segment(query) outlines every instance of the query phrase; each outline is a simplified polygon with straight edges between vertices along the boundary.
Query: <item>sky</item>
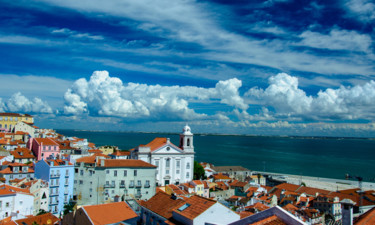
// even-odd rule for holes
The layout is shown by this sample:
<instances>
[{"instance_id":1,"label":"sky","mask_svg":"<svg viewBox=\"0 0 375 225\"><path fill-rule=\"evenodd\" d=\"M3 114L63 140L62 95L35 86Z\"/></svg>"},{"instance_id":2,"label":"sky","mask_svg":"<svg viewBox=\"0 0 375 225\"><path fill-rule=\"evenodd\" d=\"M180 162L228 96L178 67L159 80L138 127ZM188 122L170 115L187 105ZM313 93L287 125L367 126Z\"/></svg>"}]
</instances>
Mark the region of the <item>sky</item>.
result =
<instances>
[{"instance_id":1,"label":"sky","mask_svg":"<svg viewBox=\"0 0 375 225\"><path fill-rule=\"evenodd\" d=\"M185 124L189 124L194 133L206 133L268 135L326 136L375 137L375 57L374 53L375 23L375 3L367 0L305 1L280 0L254 1L205 0L201 1L187 0L134 1L122 0L64 0L12 1L0 0L0 111L26 113L35 116L36 125L45 128L121 131L180 132Z\"/></svg>"}]
</instances>

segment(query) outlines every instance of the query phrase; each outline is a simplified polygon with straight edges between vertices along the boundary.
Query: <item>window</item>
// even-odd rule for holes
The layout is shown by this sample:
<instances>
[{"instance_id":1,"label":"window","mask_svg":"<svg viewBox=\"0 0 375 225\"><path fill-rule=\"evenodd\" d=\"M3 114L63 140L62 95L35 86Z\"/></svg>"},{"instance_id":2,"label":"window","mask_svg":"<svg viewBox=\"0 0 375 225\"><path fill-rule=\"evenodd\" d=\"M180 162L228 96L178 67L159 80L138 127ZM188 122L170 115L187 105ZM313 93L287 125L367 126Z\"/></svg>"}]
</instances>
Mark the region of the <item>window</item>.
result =
<instances>
[{"instance_id":1,"label":"window","mask_svg":"<svg viewBox=\"0 0 375 225\"><path fill-rule=\"evenodd\" d=\"M83 180L81 180L80 179L79 184L83 184Z\"/></svg>"},{"instance_id":2,"label":"window","mask_svg":"<svg viewBox=\"0 0 375 225\"><path fill-rule=\"evenodd\" d=\"M80 174L81 176L85 173L84 172L83 170L80 170Z\"/></svg>"},{"instance_id":3,"label":"window","mask_svg":"<svg viewBox=\"0 0 375 225\"><path fill-rule=\"evenodd\" d=\"M155 160L155 164L158 168L159 166L159 160Z\"/></svg>"},{"instance_id":4,"label":"window","mask_svg":"<svg viewBox=\"0 0 375 225\"><path fill-rule=\"evenodd\" d=\"M109 186L109 181L106 181L106 186Z\"/></svg>"},{"instance_id":5,"label":"window","mask_svg":"<svg viewBox=\"0 0 375 225\"><path fill-rule=\"evenodd\" d=\"M5 206L8 207L10 206L10 203L8 202L7 201Z\"/></svg>"},{"instance_id":6,"label":"window","mask_svg":"<svg viewBox=\"0 0 375 225\"><path fill-rule=\"evenodd\" d=\"M134 186L134 182L135 181L131 180L129 186L131 188L135 187Z\"/></svg>"},{"instance_id":7,"label":"window","mask_svg":"<svg viewBox=\"0 0 375 225\"><path fill-rule=\"evenodd\" d=\"M189 178L189 172L186 173L186 178Z\"/></svg>"},{"instance_id":8,"label":"window","mask_svg":"<svg viewBox=\"0 0 375 225\"><path fill-rule=\"evenodd\" d=\"M114 175L116 178L117 174L117 170L114 170Z\"/></svg>"},{"instance_id":9,"label":"window","mask_svg":"<svg viewBox=\"0 0 375 225\"><path fill-rule=\"evenodd\" d=\"M139 180L138 179L137 184L138 187L141 186L141 180Z\"/></svg>"},{"instance_id":10,"label":"window","mask_svg":"<svg viewBox=\"0 0 375 225\"><path fill-rule=\"evenodd\" d=\"M74 184L77 184L77 180L74 180Z\"/></svg>"},{"instance_id":11,"label":"window","mask_svg":"<svg viewBox=\"0 0 375 225\"><path fill-rule=\"evenodd\" d=\"M166 170L166 174L169 174L169 170Z\"/></svg>"},{"instance_id":12,"label":"window","mask_svg":"<svg viewBox=\"0 0 375 225\"><path fill-rule=\"evenodd\" d=\"M146 180L145 187L150 187L150 181L148 180Z\"/></svg>"},{"instance_id":13,"label":"window","mask_svg":"<svg viewBox=\"0 0 375 225\"><path fill-rule=\"evenodd\" d=\"M115 187L115 181L112 181L112 187Z\"/></svg>"},{"instance_id":14,"label":"window","mask_svg":"<svg viewBox=\"0 0 375 225\"><path fill-rule=\"evenodd\" d=\"M106 174L109 174L110 171L108 170L106 170Z\"/></svg>"},{"instance_id":15,"label":"window","mask_svg":"<svg viewBox=\"0 0 375 225\"><path fill-rule=\"evenodd\" d=\"M127 175L127 170L124 170L124 177L128 176Z\"/></svg>"},{"instance_id":16,"label":"window","mask_svg":"<svg viewBox=\"0 0 375 225\"><path fill-rule=\"evenodd\" d=\"M89 192L92 192L94 190L91 188L90 187Z\"/></svg>"},{"instance_id":17,"label":"window","mask_svg":"<svg viewBox=\"0 0 375 225\"><path fill-rule=\"evenodd\" d=\"M134 170L134 176L137 176L137 170Z\"/></svg>"},{"instance_id":18,"label":"window","mask_svg":"<svg viewBox=\"0 0 375 225\"><path fill-rule=\"evenodd\" d=\"M169 168L170 166L170 159L168 159L170 158L166 159L166 167Z\"/></svg>"},{"instance_id":19,"label":"window","mask_svg":"<svg viewBox=\"0 0 375 225\"><path fill-rule=\"evenodd\" d=\"M189 161L186 165L186 169L190 169L190 164Z\"/></svg>"},{"instance_id":20,"label":"window","mask_svg":"<svg viewBox=\"0 0 375 225\"><path fill-rule=\"evenodd\" d=\"M180 170L176 170L176 174L180 174Z\"/></svg>"},{"instance_id":21,"label":"window","mask_svg":"<svg viewBox=\"0 0 375 225\"><path fill-rule=\"evenodd\" d=\"M180 168L180 160L177 160L176 163L176 167L179 168Z\"/></svg>"}]
</instances>

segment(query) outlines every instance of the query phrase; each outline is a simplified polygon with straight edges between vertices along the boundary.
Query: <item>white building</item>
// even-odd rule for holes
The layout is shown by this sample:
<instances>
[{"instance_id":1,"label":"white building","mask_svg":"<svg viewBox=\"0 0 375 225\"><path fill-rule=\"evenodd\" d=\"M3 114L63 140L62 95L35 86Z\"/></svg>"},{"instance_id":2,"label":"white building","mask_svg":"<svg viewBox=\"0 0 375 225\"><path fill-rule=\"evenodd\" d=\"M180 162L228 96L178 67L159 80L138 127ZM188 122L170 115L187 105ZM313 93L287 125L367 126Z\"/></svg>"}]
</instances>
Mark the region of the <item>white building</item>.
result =
<instances>
[{"instance_id":1,"label":"white building","mask_svg":"<svg viewBox=\"0 0 375 225\"><path fill-rule=\"evenodd\" d=\"M34 196L23 189L3 184L0 187L0 220L10 216L15 219L20 219L25 218L26 215L32 215L34 211Z\"/></svg>"},{"instance_id":2,"label":"white building","mask_svg":"<svg viewBox=\"0 0 375 225\"><path fill-rule=\"evenodd\" d=\"M194 155L193 135L189 126L187 124L183 129L183 131L180 135L180 143L179 147L170 142L170 138L156 138L148 144L139 146L132 150L131 151L131 159L139 159L157 166L157 172L156 179L157 185L164 186L170 184L176 184L188 182L193 179Z\"/></svg>"}]
</instances>

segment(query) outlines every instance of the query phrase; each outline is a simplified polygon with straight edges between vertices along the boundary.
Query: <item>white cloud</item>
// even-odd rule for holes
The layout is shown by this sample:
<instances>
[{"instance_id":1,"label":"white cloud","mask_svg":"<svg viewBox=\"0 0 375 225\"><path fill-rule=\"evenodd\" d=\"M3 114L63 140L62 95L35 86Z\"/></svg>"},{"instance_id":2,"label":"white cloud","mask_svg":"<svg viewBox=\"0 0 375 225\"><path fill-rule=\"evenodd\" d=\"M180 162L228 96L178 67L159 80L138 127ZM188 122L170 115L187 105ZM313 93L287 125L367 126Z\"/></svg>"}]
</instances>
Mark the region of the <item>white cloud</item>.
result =
<instances>
[{"instance_id":1,"label":"white cloud","mask_svg":"<svg viewBox=\"0 0 375 225\"><path fill-rule=\"evenodd\" d=\"M370 52L370 47L372 43L372 40L370 36L365 34L360 34L356 31L340 30L336 28L330 31L329 34L324 34L316 32L308 31L303 32L300 36L302 40L299 44L311 47L324 49L337 50L359 51L366 52Z\"/></svg>"},{"instance_id":2,"label":"white cloud","mask_svg":"<svg viewBox=\"0 0 375 225\"><path fill-rule=\"evenodd\" d=\"M249 101L254 101L266 107L270 107L274 109L274 116L279 117L285 117L308 118L318 120L325 120L330 119L343 120L366 119L371 120L375 120L375 82L371 81L363 85L358 85L351 87L346 87L342 86L337 89L332 89L320 90L316 97L311 96L307 96L305 92L298 87L298 79L282 72L276 76L269 78L269 85L266 89L252 88L246 93Z\"/></svg>"},{"instance_id":3,"label":"white cloud","mask_svg":"<svg viewBox=\"0 0 375 225\"><path fill-rule=\"evenodd\" d=\"M217 98L221 103L241 109L246 109L247 107L238 91L242 84L241 81L235 78L228 80L218 82L214 88L202 88L190 86L166 86L131 83L123 84L119 78L114 77L110 77L107 71L95 71L87 82L86 78L77 80L65 94L66 105L64 107L65 114L74 114L78 115L87 112L91 115L114 116L132 119L145 118L149 119L190 120L207 118L208 115L201 113L196 113L193 109L189 107L189 102L196 102L215 101Z\"/></svg>"},{"instance_id":4,"label":"white cloud","mask_svg":"<svg viewBox=\"0 0 375 225\"><path fill-rule=\"evenodd\" d=\"M327 74L353 74L372 75L374 71L371 55L354 53L349 56L324 57L304 52L292 50L294 43L289 40L264 40L260 41L249 36L242 35L225 29L220 22L225 19L210 11L213 7L208 3L180 0L173 1L165 0L155 2L150 0L128 1L119 0L107 1L75 1L71 0L61 1L42 0L48 4L73 9L92 17L101 17L103 13L120 19L124 18L134 21L133 27L152 33L154 35L173 42L186 42L195 44L205 49L198 56L203 60L215 60L219 62L229 62L250 64L270 67L282 70L296 70ZM189 57L197 58L197 55L175 51L168 49L152 49L155 54L164 55L172 55L185 58ZM362 49L366 48L366 42L361 45L358 41L366 38L350 33L346 33L352 37L359 38L359 40L344 43L342 39L340 44L334 44L335 48L341 48L348 46L352 50L351 44L359 45ZM310 38L306 44L320 45ZM282 32L271 27L268 32ZM150 51L146 51L141 54L149 55ZM229 79L227 75L219 79ZM335 36L328 39L339 38ZM100 45L94 48L102 48Z\"/></svg>"},{"instance_id":5,"label":"white cloud","mask_svg":"<svg viewBox=\"0 0 375 225\"><path fill-rule=\"evenodd\" d=\"M56 34L63 35L74 38L81 39L102 40L105 38L103 36L99 35L94 35L87 33L82 33L68 29L69 28L62 28L60 29L55 29L51 31L52 34Z\"/></svg>"},{"instance_id":6,"label":"white cloud","mask_svg":"<svg viewBox=\"0 0 375 225\"><path fill-rule=\"evenodd\" d=\"M48 104L48 103L43 101L39 98L35 98L32 100L30 100L24 96L19 92L13 94L10 99L5 103L7 111L16 112L38 113L52 113L52 109Z\"/></svg>"},{"instance_id":7,"label":"white cloud","mask_svg":"<svg viewBox=\"0 0 375 225\"><path fill-rule=\"evenodd\" d=\"M359 21L370 22L374 20L375 18L375 4L373 1L369 0L350 0L345 2L345 6L348 8L350 16L355 17L353 18L358 18Z\"/></svg>"}]
</instances>

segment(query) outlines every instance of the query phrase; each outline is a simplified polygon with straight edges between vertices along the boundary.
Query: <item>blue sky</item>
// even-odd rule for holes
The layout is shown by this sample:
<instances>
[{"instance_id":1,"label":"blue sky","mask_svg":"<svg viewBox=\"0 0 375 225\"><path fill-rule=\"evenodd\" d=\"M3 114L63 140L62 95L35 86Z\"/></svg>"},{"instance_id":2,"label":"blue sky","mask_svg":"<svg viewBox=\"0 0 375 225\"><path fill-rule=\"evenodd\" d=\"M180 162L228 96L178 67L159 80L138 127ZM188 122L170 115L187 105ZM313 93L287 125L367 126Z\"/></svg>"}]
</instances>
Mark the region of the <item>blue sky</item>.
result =
<instances>
[{"instance_id":1,"label":"blue sky","mask_svg":"<svg viewBox=\"0 0 375 225\"><path fill-rule=\"evenodd\" d=\"M0 1L0 82L0 110L31 113L40 127L57 128L134 131L179 131L187 122L194 132L274 135L375 136L375 64L374 45L375 3L366 0L310 1L270 0L264 1L194 1L190 0L158 1L141 0L135 1L118 0L102 1L72 0Z\"/></svg>"}]
</instances>

